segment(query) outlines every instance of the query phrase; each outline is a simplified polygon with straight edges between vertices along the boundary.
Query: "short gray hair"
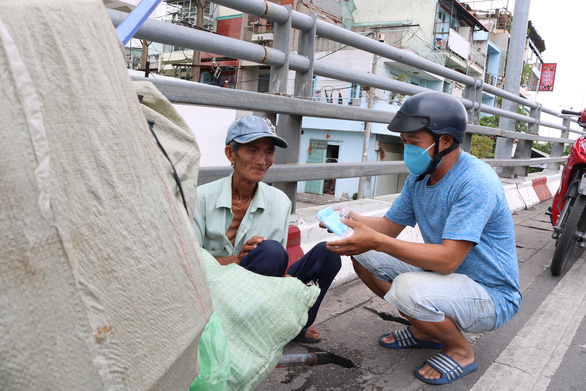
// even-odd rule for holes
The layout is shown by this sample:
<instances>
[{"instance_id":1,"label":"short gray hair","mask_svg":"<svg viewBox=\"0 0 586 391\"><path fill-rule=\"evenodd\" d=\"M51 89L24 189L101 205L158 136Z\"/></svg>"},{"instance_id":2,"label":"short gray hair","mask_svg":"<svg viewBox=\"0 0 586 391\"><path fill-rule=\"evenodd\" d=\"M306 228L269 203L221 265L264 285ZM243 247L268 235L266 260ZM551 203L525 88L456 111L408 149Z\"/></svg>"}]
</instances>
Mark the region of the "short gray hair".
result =
<instances>
[{"instance_id":1,"label":"short gray hair","mask_svg":"<svg viewBox=\"0 0 586 391\"><path fill-rule=\"evenodd\" d=\"M235 153L237 153L242 144L237 142L238 141L233 140L228 143L228 145L233 149Z\"/></svg>"}]
</instances>

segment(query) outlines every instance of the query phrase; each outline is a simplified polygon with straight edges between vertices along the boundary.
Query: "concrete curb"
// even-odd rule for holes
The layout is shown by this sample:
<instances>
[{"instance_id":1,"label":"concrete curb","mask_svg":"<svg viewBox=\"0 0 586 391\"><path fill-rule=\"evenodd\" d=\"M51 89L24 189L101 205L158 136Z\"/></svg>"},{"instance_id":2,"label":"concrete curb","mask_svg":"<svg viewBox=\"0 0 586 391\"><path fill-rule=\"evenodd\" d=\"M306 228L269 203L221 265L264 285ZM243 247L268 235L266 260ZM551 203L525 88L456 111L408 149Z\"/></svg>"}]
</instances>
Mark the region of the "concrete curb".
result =
<instances>
[{"instance_id":1,"label":"concrete curb","mask_svg":"<svg viewBox=\"0 0 586 391\"><path fill-rule=\"evenodd\" d=\"M515 213L521 210L527 209L535 205L545 201L551 199L559 187L561 179L561 172L543 172L541 173L530 174L527 178L502 179L502 181L506 196L510 206L511 212Z\"/></svg>"},{"instance_id":2,"label":"concrete curb","mask_svg":"<svg viewBox=\"0 0 586 391\"><path fill-rule=\"evenodd\" d=\"M545 172L530 174L527 178L501 179L512 214L526 209L552 198L560 184L561 178L561 172ZM319 223L315 215L318 211L328 205L318 205L297 210L291 217L290 223L297 228L292 228L296 237L291 236L288 248L289 253L297 256L308 251L321 241L336 240L340 238L319 227ZM368 216L383 216L399 194L394 194L372 198L353 201L340 202L339 204L349 208L360 214ZM332 284L332 288L353 280L357 277L354 271L349 257L343 256L342 261L342 267ZM398 238L407 241L424 242L417 226L415 228L407 227Z\"/></svg>"}]
</instances>

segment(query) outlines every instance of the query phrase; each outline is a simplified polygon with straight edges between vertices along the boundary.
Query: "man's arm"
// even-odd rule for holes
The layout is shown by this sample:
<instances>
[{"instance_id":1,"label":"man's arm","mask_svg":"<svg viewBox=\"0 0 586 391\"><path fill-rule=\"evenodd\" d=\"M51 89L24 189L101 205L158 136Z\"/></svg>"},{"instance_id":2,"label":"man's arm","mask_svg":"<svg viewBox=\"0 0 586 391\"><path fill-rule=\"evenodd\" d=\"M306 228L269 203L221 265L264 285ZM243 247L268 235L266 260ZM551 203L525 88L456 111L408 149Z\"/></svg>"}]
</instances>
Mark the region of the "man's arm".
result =
<instances>
[{"instance_id":1,"label":"man's arm","mask_svg":"<svg viewBox=\"0 0 586 391\"><path fill-rule=\"evenodd\" d=\"M197 239L200 247L204 246L205 219L205 199L198 193L196 198L196 202L193 215L194 216L192 225Z\"/></svg>"},{"instance_id":2,"label":"man's arm","mask_svg":"<svg viewBox=\"0 0 586 391\"><path fill-rule=\"evenodd\" d=\"M327 243L327 247L330 251L342 255L357 255L372 250L386 253L412 265L425 269L447 274L454 272L459 266L475 243L459 240L443 240L441 244L427 244L407 242L391 237L383 232L379 232L355 219L343 219L344 223L354 229L354 233L347 238L337 241L331 241ZM388 221L398 227L402 226Z\"/></svg>"},{"instance_id":3,"label":"man's arm","mask_svg":"<svg viewBox=\"0 0 586 391\"><path fill-rule=\"evenodd\" d=\"M285 202L286 202L288 206L286 210L286 212L282 217L282 222L284 226L283 229L283 236L280 241L282 245L286 250L287 246L289 230L289 222L291 213L292 205L291 201L285 195ZM274 238L274 240L278 240L278 238Z\"/></svg>"},{"instance_id":4,"label":"man's arm","mask_svg":"<svg viewBox=\"0 0 586 391\"><path fill-rule=\"evenodd\" d=\"M238 256L239 255L231 255L233 256L220 257L216 257L216 260L222 265L228 265L233 263L240 264L240 260Z\"/></svg>"},{"instance_id":5,"label":"man's arm","mask_svg":"<svg viewBox=\"0 0 586 391\"><path fill-rule=\"evenodd\" d=\"M391 238L389 238L377 244L375 250L390 254L403 261L417 267L438 272L445 274L450 274L456 271L474 244L473 242L458 240L450 240L444 239L441 244L429 244L408 242Z\"/></svg>"}]
</instances>

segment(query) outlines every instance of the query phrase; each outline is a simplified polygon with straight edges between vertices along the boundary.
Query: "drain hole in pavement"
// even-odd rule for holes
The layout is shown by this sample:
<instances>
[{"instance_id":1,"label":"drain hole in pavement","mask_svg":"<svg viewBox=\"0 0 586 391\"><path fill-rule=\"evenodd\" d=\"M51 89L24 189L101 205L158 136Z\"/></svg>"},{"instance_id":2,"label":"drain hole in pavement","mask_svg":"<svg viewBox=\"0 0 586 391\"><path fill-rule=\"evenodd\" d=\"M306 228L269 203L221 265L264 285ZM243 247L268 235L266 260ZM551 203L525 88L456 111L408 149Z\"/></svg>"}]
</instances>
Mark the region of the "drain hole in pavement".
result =
<instances>
[{"instance_id":1,"label":"drain hole in pavement","mask_svg":"<svg viewBox=\"0 0 586 391\"><path fill-rule=\"evenodd\" d=\"M382 319L386 321L391 321L411 326L411 323L406 319L402 317L393 315L385 312L378 311L374 309L370 308L365 308L368 310L374 313L380 317Z\"/></svg>"},{"instance_id":2,"label":"drain hole in pavement","mask_svg":"<svg viewBox=\"0 0 586 391\"><path fill-rule=\"evenodd\" d=\"M307 347L309 352L318 355L318 366L319 364L319 357L321 356L324 362L322 364L330 363L333 364L338 365L345 368L352 368L357 367L351 360L338 355L333 353L324 351L316 347Z\"/></svg>"}]
</instances>

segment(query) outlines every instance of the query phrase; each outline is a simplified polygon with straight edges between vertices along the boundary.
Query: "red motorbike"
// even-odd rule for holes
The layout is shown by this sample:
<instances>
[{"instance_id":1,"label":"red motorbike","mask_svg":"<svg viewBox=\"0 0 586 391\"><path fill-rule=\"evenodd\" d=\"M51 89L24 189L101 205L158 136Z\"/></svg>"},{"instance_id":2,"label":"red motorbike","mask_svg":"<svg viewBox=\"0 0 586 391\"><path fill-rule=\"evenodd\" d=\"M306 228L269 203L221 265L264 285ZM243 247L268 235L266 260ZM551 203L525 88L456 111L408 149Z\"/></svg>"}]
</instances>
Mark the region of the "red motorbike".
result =
<instances>
[{"instance_id":1,"label":"red motorbike","mask_svg":"<svg viewBox=\"0 0 586 391\"><path fill-rule=\"evenodd\" d=\"M580 136L573 144L568 158L563 169L560 187L554 197L552 206L550 208L553 231L552 238L556 239L556 246L551 265L551 273L555 276L560 275L569 261L578 250L586 247L586 156L586 140L584 136ZM579 112L562 110L562 114L567 114L579 116L578 124L586 129L586 108Z\"/></svg>"}]
</instances>

